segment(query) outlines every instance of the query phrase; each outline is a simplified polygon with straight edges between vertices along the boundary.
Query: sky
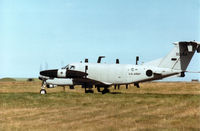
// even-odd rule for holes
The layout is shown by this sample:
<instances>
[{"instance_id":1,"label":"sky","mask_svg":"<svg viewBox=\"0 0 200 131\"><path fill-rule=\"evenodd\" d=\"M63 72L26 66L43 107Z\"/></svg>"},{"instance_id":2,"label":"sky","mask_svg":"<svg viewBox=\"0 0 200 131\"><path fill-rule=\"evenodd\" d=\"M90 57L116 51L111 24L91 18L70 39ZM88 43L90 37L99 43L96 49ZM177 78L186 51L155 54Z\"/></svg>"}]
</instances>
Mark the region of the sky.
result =
<instances>
[{"instance_id":1,"label":"sky","mask_svg":"<svg viewBox=\"0 0 200 131\"><path fill-rule=\"evenodd\" d=\"M38 77L40 69L51 69L60 68L70 63L84 61L85 58L89 58L89 62L96 62L99 55L107 56L103 61L107 63L114 63L116 58L120 58L120 63L125 64L135 64L135 57L140 55L140 62L146 62L163 57L173 48L173 42L182 41L189 41L193 40L200 41L200 0L94 0L28 0L0 0L0 78L7 77ZM195 54L187 70L196 71L200 71L200 54ZM177 80L183 80L200 79L200 74L186 74L186 77Z\"/></svg>"}]
</instances>

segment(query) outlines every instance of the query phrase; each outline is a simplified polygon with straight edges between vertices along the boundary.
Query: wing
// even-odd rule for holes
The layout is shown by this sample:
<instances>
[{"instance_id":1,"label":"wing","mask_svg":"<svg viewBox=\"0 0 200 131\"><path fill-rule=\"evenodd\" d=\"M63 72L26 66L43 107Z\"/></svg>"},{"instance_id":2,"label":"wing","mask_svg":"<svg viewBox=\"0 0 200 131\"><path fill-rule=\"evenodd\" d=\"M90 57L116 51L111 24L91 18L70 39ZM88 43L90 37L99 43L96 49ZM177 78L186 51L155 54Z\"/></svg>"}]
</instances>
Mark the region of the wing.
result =
<instances>
[{"instance_id":1,"label":"wing","mask_svg":"<svg viewBox=\"0 0 200 131\"><path fill-rule=\"evenodd\" d=\"M77 85L85 85L83 84L91 85L106 86L108 86L112 84L113 83L109 83L96 80L89 78L87 78L88 74L84 72L80 71L71 70L67 70L66 77L69 78L73 78L73 83Z\"/></svg>"}]
</instances>

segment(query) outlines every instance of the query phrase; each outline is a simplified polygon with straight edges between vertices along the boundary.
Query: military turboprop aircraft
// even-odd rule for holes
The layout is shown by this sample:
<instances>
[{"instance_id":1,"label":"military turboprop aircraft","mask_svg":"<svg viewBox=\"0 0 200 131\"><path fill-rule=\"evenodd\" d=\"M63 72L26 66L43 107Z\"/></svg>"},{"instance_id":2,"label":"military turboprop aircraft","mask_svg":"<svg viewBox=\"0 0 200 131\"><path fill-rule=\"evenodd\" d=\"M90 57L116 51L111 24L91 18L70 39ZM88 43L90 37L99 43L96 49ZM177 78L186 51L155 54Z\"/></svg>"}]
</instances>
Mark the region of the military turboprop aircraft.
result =
<instances>
[{"instance_id":1,"label":"military turboprop aircraft","mask_svg":"<svg viewBox=\"0 0 200 131\"><path fill-rule=\"evenodd\" d=\"M40 91L41 94L46 94L45 88L48 81L54 80L54 84L51 85L62 84L72 86L76 85L80 85L85 89L85 93L93 93L92 87L95 86L99 92L103 92L101 93L104 94L109 92L109 87L113 85L124 85L133 84L139 88L139 83L148 81L159 80L167 77L174 76L184 77L187 68L196 50L200 54L200 43L193 41L182 41L173 43L175 46L171 52L163 58L148 62L141 65L123 64L116 64L92 63L88 63L87 61L84 63L73 63L66 66L60 69L49 70L45 70L40 72L40 77L44 79L47 78L43 83L42 89ZM99 89L103 87L103 90Z\"/></svg>"}]
</instances>

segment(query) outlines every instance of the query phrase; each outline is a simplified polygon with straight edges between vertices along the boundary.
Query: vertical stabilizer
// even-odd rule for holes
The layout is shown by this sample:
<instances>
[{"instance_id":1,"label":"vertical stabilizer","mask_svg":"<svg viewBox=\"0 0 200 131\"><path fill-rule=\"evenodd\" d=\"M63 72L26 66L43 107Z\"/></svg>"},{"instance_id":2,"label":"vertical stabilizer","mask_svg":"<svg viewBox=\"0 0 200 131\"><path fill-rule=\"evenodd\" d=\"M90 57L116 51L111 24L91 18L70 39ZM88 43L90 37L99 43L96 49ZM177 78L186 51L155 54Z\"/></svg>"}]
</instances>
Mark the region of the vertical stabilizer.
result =
<instances>
[{"instance_id":1,"label":"vertical stabilizer","mask_svg":"<svg viewBox=\"0 0 200 131\"><path fill-rule=\"evenodd\" d=\"M197 50L198 54L199 53L200 47L200 43L198 43L194 41L186 42L188 41L184 41L180 42L174 43L175 47L173 49L167 56L162 59L158 67L167 68L178 70L180 70L185 71L187 68L196 50Z\"/></svg>"}]
</instances>

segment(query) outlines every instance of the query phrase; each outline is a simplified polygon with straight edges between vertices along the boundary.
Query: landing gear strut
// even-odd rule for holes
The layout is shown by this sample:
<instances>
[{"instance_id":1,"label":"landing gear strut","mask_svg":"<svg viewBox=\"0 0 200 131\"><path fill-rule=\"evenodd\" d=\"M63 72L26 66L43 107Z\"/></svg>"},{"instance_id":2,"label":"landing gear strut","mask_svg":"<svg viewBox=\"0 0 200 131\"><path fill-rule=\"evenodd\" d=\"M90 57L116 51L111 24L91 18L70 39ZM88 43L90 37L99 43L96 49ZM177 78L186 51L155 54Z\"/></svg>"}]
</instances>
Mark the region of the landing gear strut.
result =
<instances>
[{"instance_id":1,"label":"landing gear strut","mask_svg":"<svg viewBox=\"0 0 200 131\"><path fill-rule=\"evenodd\" d=\"M128 89L128 84L126 84L126 89Z\"/></svg>"},{"instance_id":2,"label":"landing gear strut","mask_svg":"<svg viewBox=\"0 0 200 131\"><path fill-rule=\"evenodd\" d=\"M135 86L138 88L140 88L139 83L134 83L134 87Z\"/></svg>"},{"instance_id":3,"label":"landing gear strut","mask_svg":"<svg viewBox=\"0 0 200 131\"><path fill-rule=\"evenodd\" d=\"M115 91L118 87L118 91L120 89L120 85L114 85L114 86Z\"/></svg>"},{"instance_id":4,"label":"landing gear strut","mask_svg":"<svg viewBox=\"0 0 200 131\"><path fill-rule=\"evenodd\" d=\"M96 87L98 92L102 92L100 88L101 87Z\"/></svg>"}]
</instances>

